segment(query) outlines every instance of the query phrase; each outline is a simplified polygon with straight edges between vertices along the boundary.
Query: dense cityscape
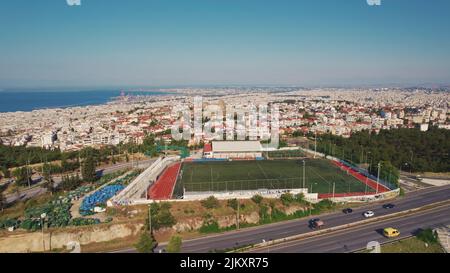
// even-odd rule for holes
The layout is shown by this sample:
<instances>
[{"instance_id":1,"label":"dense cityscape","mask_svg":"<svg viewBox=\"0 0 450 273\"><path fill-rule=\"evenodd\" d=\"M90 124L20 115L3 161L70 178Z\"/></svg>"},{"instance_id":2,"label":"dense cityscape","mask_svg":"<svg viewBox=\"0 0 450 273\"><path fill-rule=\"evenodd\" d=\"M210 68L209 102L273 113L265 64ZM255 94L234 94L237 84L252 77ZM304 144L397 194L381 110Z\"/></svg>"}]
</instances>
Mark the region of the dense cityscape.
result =
<instances>
[{"instance_id":1,"label":"dense cityscape","mask_svg":"<svg viewBox=\"0 0 450 273\"><path fill-rule=\"evenodd\" d=\"M408 273L422 265L446 269L450 245L450 0L294 0L274 1L166 0L102 1L68 0L48 1L4 0L0 12L0 60L0 258L24 271L43 270L109 271L108 265L117 270L134 272L137 264L153 272L275 272L308 271L365 270L370 267L388 270L394 263ZM43 255L5 256L32 253ZM432 254L423 257L409 254ZM20 257L16 263L8 258Z\"/></svg>"},{"instance_id":2,"label":"dense cityscape","mask_svg":"<svg viewBox=\"0 0 450 273\"><path fill-rule=\"evenodd\" d=\"M168 90L168 95L153 97L133 96L133 92L129 92L105 105L36 110L31 112L0 113L0 143L9 146L41 147L51 149L59 148L63 151L76 151L88 146L97 147L132 142L141 144L146 135L163 133L171 129L177 117L173 110L174 105L185 104L193 105L193 98L190 94L204 97L205 102L212 104L225 103L245 106L249 104L275 103L280 106L280 133L287 135L300 131L305 135L309 133L318 134L330 133L338 136L349 137L353 132L368 130L377 133L382 129L411 128L418 128L422 131L427 131L432 126L444 129L450 129L449 106L450 96L448 91L435 91L427 89L401 89L393 88L371 89L343 89L334 88L312 89L278 88L274 90L270 88L246 90L237 88L209 89L187 89ZM170 132L161 137L170 142Z\"/></svg>"}]
</instances>

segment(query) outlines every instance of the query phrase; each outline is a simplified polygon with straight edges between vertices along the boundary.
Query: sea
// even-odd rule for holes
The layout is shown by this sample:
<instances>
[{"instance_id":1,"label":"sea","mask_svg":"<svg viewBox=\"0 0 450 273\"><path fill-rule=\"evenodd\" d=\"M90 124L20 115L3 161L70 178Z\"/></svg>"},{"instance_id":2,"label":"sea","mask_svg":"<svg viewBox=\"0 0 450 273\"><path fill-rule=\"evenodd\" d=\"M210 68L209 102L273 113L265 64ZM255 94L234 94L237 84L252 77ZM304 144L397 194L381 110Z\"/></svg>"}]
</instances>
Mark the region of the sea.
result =
<instances>
[{"instance_id":1,"label":"sea","mask_svg":"<svg viewBox=\"0 0 450 273\"><path fill-rule=\"evenodd\" d=\"M40 109L55 108L62 108L92 105L99 105L107 103L111 101L115 98L121 96L121 91L117 90L106 90L84 91L39 91L17 90L0 90L0 113L22 111L31 111ZM158 91L147 91L143 92L125 92L125 94L154 96L159 95L166 95L169 93Z\"/></svg>"}]
</instances>

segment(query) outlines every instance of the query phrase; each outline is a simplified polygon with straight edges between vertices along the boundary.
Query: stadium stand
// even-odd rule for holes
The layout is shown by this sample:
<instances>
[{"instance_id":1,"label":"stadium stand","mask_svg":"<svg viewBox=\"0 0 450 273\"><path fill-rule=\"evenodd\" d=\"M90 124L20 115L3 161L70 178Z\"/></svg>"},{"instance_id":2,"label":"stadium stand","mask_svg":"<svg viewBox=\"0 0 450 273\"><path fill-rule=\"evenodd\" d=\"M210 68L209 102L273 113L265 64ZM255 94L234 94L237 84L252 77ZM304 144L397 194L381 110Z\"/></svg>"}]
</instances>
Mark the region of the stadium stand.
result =
<instances>
[{"instance_id":1,"label":"stadium stand","mask_svg":"<svg viewBox=\"0 0 450 273\"><path fill-rule=\"evenodd\" d=\"M358 172L340 162L334 161L332 161L333 163L334 164L354 177L374 190L377 190L377 182ZM390 189L382 184L378 182L378 192L381 193L390 191ZM352 192L352 196L354 196L353 194ZM364 195L364 194L365 193L361 194Z\"/></svg>"},{"instance_id":2,"label":"stadium stand","mask_svg":"<svg viewBox=\"0 0 450 273\"><path fill-rule=\"evenodd\" d=\"M167 166L170 166L171 164L180 160L180 156L175 156L173 157L161 157L156 160L152 165L143 172L126 188L116 196L112 198L109 202L108 206L119 205L129 205L133 204L136 200L146 200L148 196L148 189L154 182Z\"/></svg>"},{"instance_id":3,"label":"stadium stand","mask_svg":"<svg viewBox=\"0 0 450 273\"><path fill-rule=\"evenodd\" d=\"M171 198L174 187L179 173L181 168L181 163L178 162L168 167L164 171L154 184L149 188L148 194L148 198L154 200L166 200Z\"/></svg>"}]
</instances>

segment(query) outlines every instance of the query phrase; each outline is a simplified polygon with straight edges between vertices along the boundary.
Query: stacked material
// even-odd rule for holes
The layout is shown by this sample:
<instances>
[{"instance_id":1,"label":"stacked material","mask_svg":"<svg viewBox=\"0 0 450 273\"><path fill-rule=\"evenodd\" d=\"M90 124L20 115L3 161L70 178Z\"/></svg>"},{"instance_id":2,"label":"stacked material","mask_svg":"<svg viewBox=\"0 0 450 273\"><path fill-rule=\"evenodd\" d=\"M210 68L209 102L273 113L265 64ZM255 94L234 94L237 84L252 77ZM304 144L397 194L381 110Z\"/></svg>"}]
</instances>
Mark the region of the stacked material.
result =
<instances>
[{"instance_id":1,"label":"stacked material","mask_svg":"<svg viewBox=\"0 0 450 273\"><path fill-rule=\"evenodd\" d=\"M102 207L106 205L106 201L108 200L126 187L122 185L109 185L102 188L84 199L80 207L80 214L84 216L94 214L94 208L97 207Z\"/></svg>"}]
</instances>

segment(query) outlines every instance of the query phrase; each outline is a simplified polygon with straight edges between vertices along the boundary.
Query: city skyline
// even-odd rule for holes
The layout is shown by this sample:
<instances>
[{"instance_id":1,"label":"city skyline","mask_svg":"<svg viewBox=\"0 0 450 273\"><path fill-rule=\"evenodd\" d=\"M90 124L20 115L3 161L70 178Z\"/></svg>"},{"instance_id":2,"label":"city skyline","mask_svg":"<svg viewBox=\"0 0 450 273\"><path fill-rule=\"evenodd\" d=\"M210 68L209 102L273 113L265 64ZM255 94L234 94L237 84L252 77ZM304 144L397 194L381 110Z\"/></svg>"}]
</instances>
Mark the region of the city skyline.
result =
<instances>
[{"instance_id":1,"label":"city skyline","mask_svg":"<svg viewBox=\"0 0 450 273\"><path fill-rule=\"evenodd\" d=\"M446 13L450 5L447 1L383 1L381 6L369 6L365 0L340 1L336 0L268 2L260 6L257 1L231 1L221 2L197 1L188 3L181 1L135 1L131 3L117 0L105 2L83 0L81 6L71 7L64 0L31 2L20 0L3 3L0 20L0 32L3 38L0 44L0 89L16 88L113 87L217 85L267 85L326 86L449 84L450 72L450 36L447 31L450 23Z\"/></svg>"}]
</instances>

